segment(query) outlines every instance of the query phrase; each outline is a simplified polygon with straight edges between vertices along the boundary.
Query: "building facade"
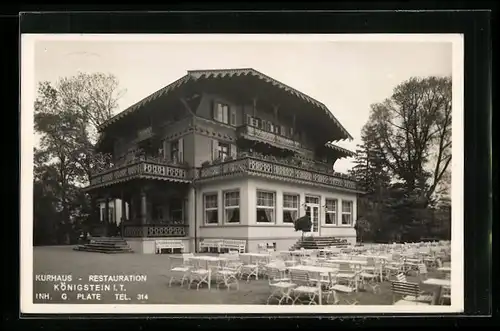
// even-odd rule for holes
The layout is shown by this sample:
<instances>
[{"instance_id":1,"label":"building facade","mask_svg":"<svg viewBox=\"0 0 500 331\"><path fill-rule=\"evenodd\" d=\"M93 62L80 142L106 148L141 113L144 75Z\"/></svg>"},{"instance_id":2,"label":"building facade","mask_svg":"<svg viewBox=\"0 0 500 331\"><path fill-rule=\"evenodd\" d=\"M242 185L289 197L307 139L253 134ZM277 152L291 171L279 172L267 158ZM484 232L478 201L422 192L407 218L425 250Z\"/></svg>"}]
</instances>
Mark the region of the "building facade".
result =
<instances>
[{"instance_id":1,"label":"building facade","mask_svg":"<svg viewBox=\"0 0 500 331\"><path fill-rule=\"evenodd\" d=\"M359 192L354 181L346 176L333 171L334 164L340 158L354 156L351 152L335 145L336 140L353 139L323 104L253 69L190 71L185 76L115 116L100 126L101 138L98 144L99 151L112 155L113 165L96 173L86 190L95 199L102 201L119 201L121 233L135 251L154 254L154 244L157 239L173 238L185 241L185 248L194 252L202 239L246 239L248 251L254 251L260 243L274 244L279 250L288 250L303 234L294 230L294 220L306 213L306 205L313 224L309 236L333 236L355 242L356 197ZM109 203L103 202L104 210L103 215L109 215Z\"/></svg>"}]
</instances>

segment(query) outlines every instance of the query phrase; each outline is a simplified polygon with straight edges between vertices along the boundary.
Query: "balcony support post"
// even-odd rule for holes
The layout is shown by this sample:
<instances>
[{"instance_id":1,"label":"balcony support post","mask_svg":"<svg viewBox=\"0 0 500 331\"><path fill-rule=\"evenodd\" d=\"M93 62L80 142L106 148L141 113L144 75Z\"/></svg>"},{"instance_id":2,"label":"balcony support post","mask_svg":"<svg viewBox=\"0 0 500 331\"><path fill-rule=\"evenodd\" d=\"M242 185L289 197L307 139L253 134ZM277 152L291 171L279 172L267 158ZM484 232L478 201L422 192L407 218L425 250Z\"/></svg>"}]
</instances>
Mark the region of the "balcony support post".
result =
<instances>
[{"instance_id":1,"label":"balcony support post","mask_svg":"<svg viewBox=\"0 0 500 331\"><path fill-rule=\"evenodd\" d=\"M141 220L141 224L144 225L147 223L147 197L146 193L144 189L141 189L140 195L141 199L141 214L140 212Z\"/></svg>"},{"instance_id":2,"label":"balcony support post","mask_svg":"<svg viewBox=\"0 0 500 331\"><path fill-rule=\"evenodd\" d=\"M109 225L110 221L109 216L109 204L110 198L109 200L109 195L106 195L105 198L105 214L103 219L104 225L104 235L107 236L108 236L109 232Z\"/></svg>"},{"instance_id":3,"label":"balcony support post","mask_svg":"<svg viewBox=\"0 0 500 331\"><path fill-rule=\"evenodd\" d=\"M120 233L123 238L124 226L124 224L126 220L127 213L126 208L127 208L125 199L125 195L123 190L122 188L121 195L121 212L120 229Z\"/></svg>"}]
</instances>

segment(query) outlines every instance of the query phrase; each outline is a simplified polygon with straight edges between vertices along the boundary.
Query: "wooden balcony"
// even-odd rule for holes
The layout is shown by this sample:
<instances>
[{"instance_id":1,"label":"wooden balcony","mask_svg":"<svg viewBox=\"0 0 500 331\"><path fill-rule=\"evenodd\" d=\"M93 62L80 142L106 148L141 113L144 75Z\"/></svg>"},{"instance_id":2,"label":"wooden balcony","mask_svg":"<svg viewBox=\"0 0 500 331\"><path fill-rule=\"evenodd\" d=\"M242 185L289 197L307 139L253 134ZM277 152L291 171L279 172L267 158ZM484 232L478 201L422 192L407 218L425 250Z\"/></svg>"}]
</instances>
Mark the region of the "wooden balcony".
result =
<instances>
[{"instance_id":1,"label":"wooden balcony","mask_svg":"<svg viewBox=\"0 0 500 331\"><path fill-rule=\"evenodd\" d=\"M322 186L339 188L358 191L355 181L346 177L332 173L327 173L304 167L295 166L275 161L262 159L251 156L241 156L240 158L222 163L201 168L198 176L198 180L203 180L225 176L237 175L242 173L276 179L300 183L305 183Z\"/></svg>"},{"instance_id":2,"label":"wooden balcony","mask_svg":"<svg viewBox=\"0 0 500 331\"><path fill-rule=\"evenodd\" d=\"M307 150L301 143L290 138L257 128L247 124L241 126L237 128L237 132L238 138L241 138L256 141L267 143L273 146L278 148L285 149L293 151L302 151Z\"/></svg>"},{"instance_id":3,"label":"wooden balcony","mask_svg":"<svg viewBox=\"0 0 500 331\"><path fill-rule=\"evenodd\" d=\"M188 235L188 225L181 225L159 224L147 224L143 225L123 225L123 237L131 237L140 238L148 237L152 238L159 237L184 237Z\"/></svg>"},{"instance_id":4,"label":"wooden balcony","mask_svg":"<svg viewBox=\"0 0 500 331\"><path fill-rule=\"evenodd\" d=\"M190 182L192 176L187 168L181 165L169 164L157 159L139 158L139 159L131 161L127 163L121 164L95 174L91 179L89 188L105 186L132 179L141 178L163 180L178 182Z\"/></svg>"}]
</instances>

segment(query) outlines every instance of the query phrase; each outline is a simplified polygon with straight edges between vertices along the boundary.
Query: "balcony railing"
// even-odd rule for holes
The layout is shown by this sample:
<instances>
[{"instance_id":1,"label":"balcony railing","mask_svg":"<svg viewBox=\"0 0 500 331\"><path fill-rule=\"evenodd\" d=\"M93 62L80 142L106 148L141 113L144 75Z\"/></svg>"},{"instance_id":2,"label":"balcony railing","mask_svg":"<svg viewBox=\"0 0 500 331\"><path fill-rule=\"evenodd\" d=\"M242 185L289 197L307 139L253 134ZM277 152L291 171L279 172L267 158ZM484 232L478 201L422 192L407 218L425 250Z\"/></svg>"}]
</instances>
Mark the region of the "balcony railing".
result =
<instances>
[{"instance_id":1,"label":"balcony railing","mask_svg":"<svg viewBox=\"0 0 500 331\"><path fill-rule=\"evenodd\" d=\"M257 140L271 144L277 147L289 149L296 151L297 150L307 150L300 142L287 137L282 136L272 132L266 131L256 127L250 126L249 124L238 127L237 132L238 136L253 140Z\"/></svg>"},{"instance_id":2,"label":"balcony railing","mask_svg":"<svg viewBox=\"0 0 500 331\"><path fill-rule=\"evenodd\" d=\"M241 156L240 158L222 163L201 168L199 174L199 179L205 179L241 173L247 173L271 177L278 179L288 179L294 181L304 181L321 185L357 190L356 181L331 173L326 173L314 170L299 167L274 161L261 159L250 156Z\"/></svg>"},{"instance_id":3,"label":"balcony railing","mask_svg":"<svg viewBox=\"0 0 500 331\"><path fill-rule=\"evenodd\" d=\"M123 237L150 237L152 238L157 237L183 237L187 236L188 225L176 225L154 224L146 224L144 225L124 225L124 230Z\"/></svg>"},{"instance_id":4,"label":"balcony railing","mask_svg":"<svg viewBox=\"0 0 500 331\"><path fill-rule=\"evenodd\" d=\"M157 159L139 158L124 164L118 165L98 173L92 176L90 183L91 186L105 184L130 178L151 177L161 179L169 179L177 181L189 181L191 180L188 169L182 165L168 164Z\"/></svg>"},{"instance_id":5,"label":"balcony railing","mask_svg":"<svg viewBox=\"0 0 500 331\"><path fill-rule=\"evenodd\" d=\"M208 165L201 168L190 168L180 165L162 163L158 160L148 159L137 160L102 171L91 178L90 187L99 187L134 178L142 178L166 180L189 183L195 180L203 180L241 173L245 173L295 181L309 182L309 183L340 188L357 189L356 182L349 177L327 170L327 165L319 165L311 161L303 161L292 159L285 160L253 154L241 153L237 158L216 164Z\"/></svg>"}]
</instances>

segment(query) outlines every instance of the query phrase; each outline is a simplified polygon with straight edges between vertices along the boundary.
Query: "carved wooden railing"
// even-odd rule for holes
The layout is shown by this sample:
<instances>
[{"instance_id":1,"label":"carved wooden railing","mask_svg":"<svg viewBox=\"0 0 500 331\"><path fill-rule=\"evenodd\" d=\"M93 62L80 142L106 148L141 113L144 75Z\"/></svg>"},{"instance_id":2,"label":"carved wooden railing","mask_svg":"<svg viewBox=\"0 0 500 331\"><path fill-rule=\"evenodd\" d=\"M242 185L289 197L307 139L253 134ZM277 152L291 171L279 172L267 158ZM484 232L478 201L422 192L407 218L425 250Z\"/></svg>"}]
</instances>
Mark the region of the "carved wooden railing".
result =
<instances>
[{"instance_id":1,"label":"carved wooden railing","mask_svg":"<svg viewBox=\"0 0 500 331\"><path fill-rule=\"evenodd\" d=\"M150 238L159 237L182 237L187 236L188 232L188 225L178 225L156 224L146 224L144 225L124 225L123 234L124 237L152 237Z\"/></svg>"},{"instance_id":2,"label":"carved wooden railing","mask_svg":"<svg viewBox=\"0 0 500 331\"><path fill-rule=\"evenodd\" d=\"M253 157L247 156L241 158L201 168L199 174L199 179L204 179L235 174L244 172L248 172L261 175L279 178L287 178L291 180L305 181L330 186L352 189L356 189L356 182L352 180L331 174L284 164L277 163L267 160L263 160Z\"/></svg>"},{"instance_id":3,"label":"carved wooden railing","mask_svg":"<svg viewBox=\"0 0 500 331\"><path fill-rule=\"evenodd\" d=\"M192 177L187 175L191 172L182 165L169 164L162 162L157 159L152 159L144 158L135 160L126 164L119 165L103 171L92 176L90 183L91 186L107 183L131 177L140 176L149 176L161 178L169 178L188 181Z\"/></svg>"},{"instance_id":4,"label":"carved wooden railing","mask_svg":"<svg viewBox=\"0 0 500 331\"><path fill-rule=\"evenodd\" d=\"M283 147L289 148L293 150L307 150L299 141L294 140L290 138L279 135L272 132L266 131L256 127L250 126L249 124L238 127L237 131L238 135L243 136L250 137L248 138L256 139Z\"/></svg>"}]
</instances>

